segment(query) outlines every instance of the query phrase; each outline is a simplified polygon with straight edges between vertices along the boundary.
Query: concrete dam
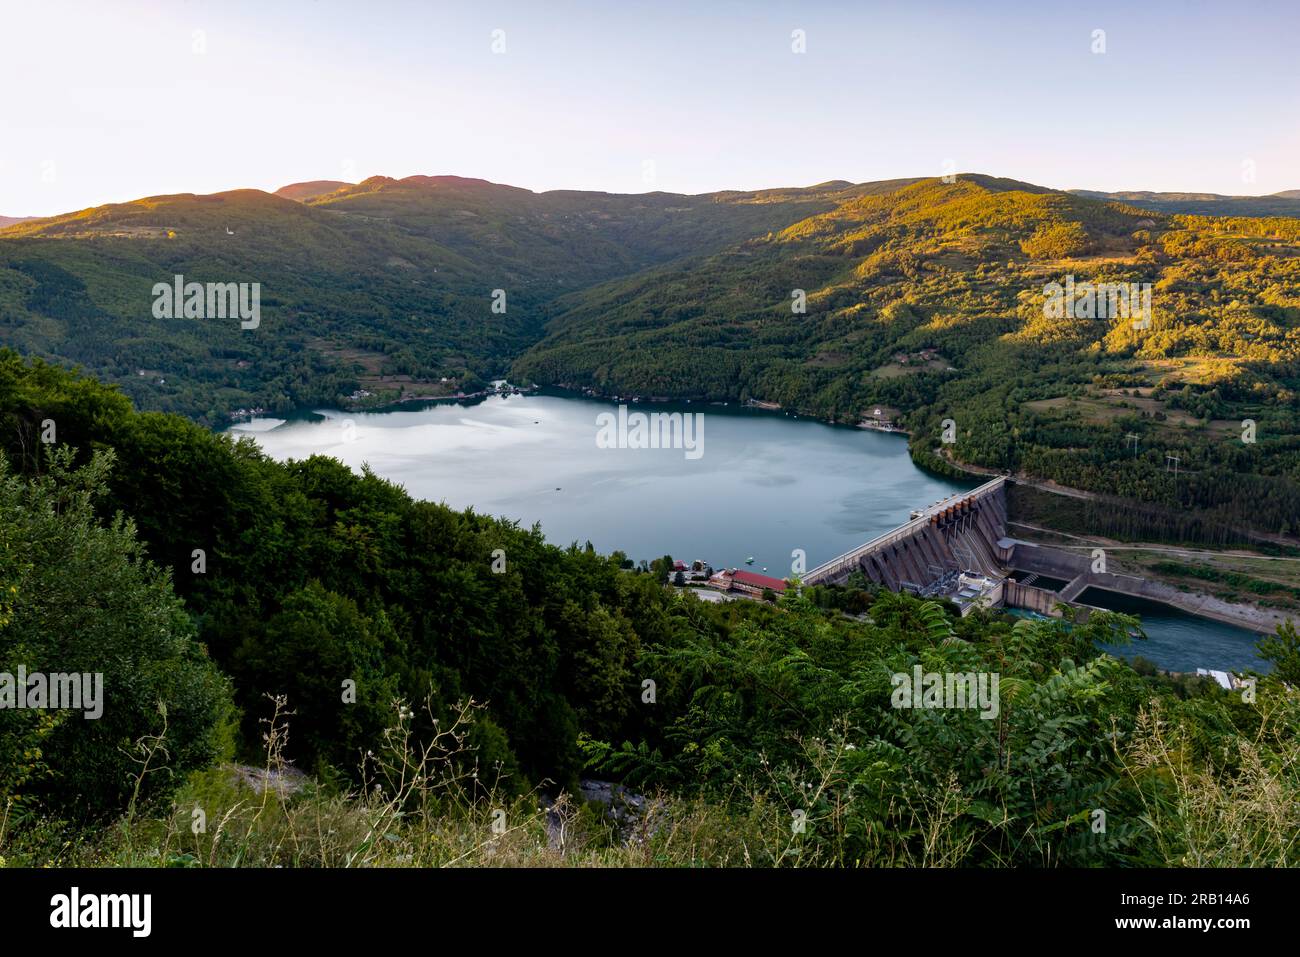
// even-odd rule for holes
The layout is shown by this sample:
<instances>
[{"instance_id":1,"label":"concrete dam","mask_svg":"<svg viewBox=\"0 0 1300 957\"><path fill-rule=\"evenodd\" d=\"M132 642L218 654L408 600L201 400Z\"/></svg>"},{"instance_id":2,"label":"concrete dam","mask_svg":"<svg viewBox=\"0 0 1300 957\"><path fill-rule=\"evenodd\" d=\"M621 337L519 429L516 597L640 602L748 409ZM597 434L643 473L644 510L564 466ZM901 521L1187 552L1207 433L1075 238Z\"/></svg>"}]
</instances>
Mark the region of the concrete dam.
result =
<instances>
[{"instance_id":1,"label":"concrete dam","mask_svg":"<svg viewBox=\"0 0 1300 957\"><path fill-rule=\"evenodd\" d=\"M805 584L842 584L854 571L861 571L867 579L895 591L909 590L924 595L938 595L960 590L960 577L994 579L1006 577L1005 564L1009 555L1006 540L1007 506L1006 477L999 477L973 490L951 496L915 513L908 522L808 572L802 579Z\"/></svg>"},{"instance_id":2,"label":"concrete dam","mask_svg":"<svg viewBox=\"0 0 1300 957\"><path fill-rule=\"evenodd\" d=\"M1081 621L1096 608L1078 600L1090 587L1156 601L1202 616L1269 634L1290 616L1270 610L1248 609L1208 596L1180 590L1160 582L1105 571L1105 561L1096 561L1101 550L1089 546L1047 546L1008 537L1008 477L1000 476L970 491L959 493L912 514L910 521L809 571L802 579L804 584L842 584L858 570L869 580L893 591L908 591L924 597L944 597L955 602L964 614L981 605L1019 608L1059 617L1061 604L1074 607ZM1034 584L1040 577L1066 583L1058 590Z\"/></svg>"}]
</instances>

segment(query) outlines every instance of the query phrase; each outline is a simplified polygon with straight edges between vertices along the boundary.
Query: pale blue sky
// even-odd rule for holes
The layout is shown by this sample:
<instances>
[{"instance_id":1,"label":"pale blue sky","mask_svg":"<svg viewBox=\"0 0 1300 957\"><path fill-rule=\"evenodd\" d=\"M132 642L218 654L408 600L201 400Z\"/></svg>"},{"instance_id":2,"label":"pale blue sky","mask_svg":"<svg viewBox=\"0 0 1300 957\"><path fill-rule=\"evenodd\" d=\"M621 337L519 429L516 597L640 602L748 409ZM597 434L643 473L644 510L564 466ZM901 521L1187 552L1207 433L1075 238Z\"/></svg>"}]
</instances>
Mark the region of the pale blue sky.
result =
<instances>
[{"instance_id":1,"label":"pale blue sky","mask_svg":"<svg viewBox=\"0 0 1300 957\"><path fill-rule=\"evenodd\" d=\"M1300 3L1287 2L858 2L523 3L139 0L0 0L0 215L43 215L149 195L255 187L271 190L293 181L435 174L474 176L534 189L697 192L941 174L948 159L958 171L987 172L1060 188L1190 190L1253 195L1300 188ZM791 31L805 30L807 53L791 52ZM1106 53L1091 53L1093 29L1106 30ZM505 32L505 53L492 52L492 30Z\"/></svg>"}]
</instances>

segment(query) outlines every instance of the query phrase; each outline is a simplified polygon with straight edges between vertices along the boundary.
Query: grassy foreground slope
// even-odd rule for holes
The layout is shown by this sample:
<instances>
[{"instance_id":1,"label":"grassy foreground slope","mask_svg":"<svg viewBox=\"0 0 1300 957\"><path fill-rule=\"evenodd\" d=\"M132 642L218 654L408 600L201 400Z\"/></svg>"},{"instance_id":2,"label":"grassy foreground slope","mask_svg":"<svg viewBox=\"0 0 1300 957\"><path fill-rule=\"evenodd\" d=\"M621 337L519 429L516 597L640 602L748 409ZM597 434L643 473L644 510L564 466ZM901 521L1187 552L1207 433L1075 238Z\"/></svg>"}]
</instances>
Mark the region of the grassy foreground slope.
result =
<instances>
[{"instance_id":1,"label":"grassy foreground slope","mask_svg":"<svg viewBox=\"0 0 1300 957\"><path fill-rule=\"evenodd\" d=\"M1300 518L1300 219L1173 216L983 176L914 182L884 194L850 199L832 210L695 261L678 263L566 297L546 336L513 366L517 376L613 393L772 401L795 410L853 424L881 410L914 432L913 454L938 469L942 419L954 420L957 442L943 453L972 465L1025 472L1065 484L1150 502L1175 515L1198 509L1195 524L1165 530L1195 540L1222 541L1230 525L1294 535ZM1053 319L1045 309L1045 285L1066 280L1151 285L1151 324L1137 329L1129 318L1081 314ZM1245 419L1254 422L1253 442L1242 441ZM1167 455L1179 456L1178 476L1167 470ZM806 295L806 312L794 311L800 292Z\"/></svg>"}]
</instances>

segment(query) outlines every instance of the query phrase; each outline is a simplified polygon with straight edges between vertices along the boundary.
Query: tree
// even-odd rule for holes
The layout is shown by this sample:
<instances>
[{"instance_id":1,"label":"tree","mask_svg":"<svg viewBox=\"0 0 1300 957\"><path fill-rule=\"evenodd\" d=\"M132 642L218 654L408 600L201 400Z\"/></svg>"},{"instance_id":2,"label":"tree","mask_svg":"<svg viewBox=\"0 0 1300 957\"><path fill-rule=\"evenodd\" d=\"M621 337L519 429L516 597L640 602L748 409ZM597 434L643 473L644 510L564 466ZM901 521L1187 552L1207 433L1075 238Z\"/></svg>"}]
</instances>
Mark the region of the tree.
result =
<instances>
[{"instance_id":1,"label":"tree","mask_svg":"<svg viewBox=\"0 0 1300 957\"><path fill-rule=\"evenodd\" d=\"M383 611L371 616L362 613L354 601L324 588L317 580L286 597L281 611L270 619L264 631L250 636L236 655L236 672L240 677L250 721L255 721L263 695L285 695L290 713L288 755L306 768L318 769L323 764L344 771L356 770L365 751L375 745L390 718L392 705L398 694L398 676L389 672L398 641Z\"/></svg>"},{"instance_id":2,"label":"tree","mask_svg":"<svg viewBox=\"0 0 1300 957\"><path fill-rule=\"evenodd\" d=\"M64 447L48 455L45 473L28 479L12 474L0 455L0 585L7 594L0 618L0 672L87 675L92 696L99 675L98 718L84 699L82 711L60 710L33 716L31 712L0 710L0 741L13 731L39 751L24 750L25 764L9 775L0 774L0 801L25 784L47 807L72 816L105 816L123 808L141 771L135 744L146 737L166 733L142 783L142 795L166 794L190 770L204 767L229 750L230 688L194 637L193 623L172 591L168 574L146 561L133 524L122 516L104 524L96 516L92 502L104 493L113 459L112 451L96 453L84 467L73 468L74 450Z\"/></svg>"},{"instance_id":3,"label":"tree","mask_svg":"<svg viewBox=\"0 0 1300 957\"><path fill-rule=\"evenodd\" d=\"M1300 637L1292 621L1286 621L1278 626L1276 634L1264 637L1257 644L1259 656L1273 664L1276 675L1283 681L1293 686L1300 686Z\"/></svg>"},{"instance_id":4,"label":"tree","mask_svg":"<svg viewBox=\"0 0 1300 957\"><path fill-rule=\"evenodd\" d=\"M1086 252L1090 245L1090 238L1086 229L1080 222L1066 222L1040 226L1030 238L1020 243L1021 249L1033 259L1057 259L1080 255Z\"/></svg>"}]
</instances>

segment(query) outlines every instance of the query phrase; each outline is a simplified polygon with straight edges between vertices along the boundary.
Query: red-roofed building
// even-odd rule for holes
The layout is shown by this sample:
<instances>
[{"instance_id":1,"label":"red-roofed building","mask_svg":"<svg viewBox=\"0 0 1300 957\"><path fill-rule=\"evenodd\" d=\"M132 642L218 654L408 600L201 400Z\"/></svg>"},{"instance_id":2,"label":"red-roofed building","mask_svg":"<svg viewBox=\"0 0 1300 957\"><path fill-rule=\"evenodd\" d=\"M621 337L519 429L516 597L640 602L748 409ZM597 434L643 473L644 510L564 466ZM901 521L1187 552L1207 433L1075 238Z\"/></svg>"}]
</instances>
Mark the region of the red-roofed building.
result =
<instances>
[{"instance_id":1,"label":"red-roofed building","mask_svg":"<svg viewBox=\"0 0 1300 957\"><path fill-rule=\"evenodd\" d=\"M725 591L737 591L757 597L761 597L764 590L770 590L779 596L787 587L787 581L760 574L732 569L721 571L708 580L710 586Z\"/></svg>"}]
</instances>

